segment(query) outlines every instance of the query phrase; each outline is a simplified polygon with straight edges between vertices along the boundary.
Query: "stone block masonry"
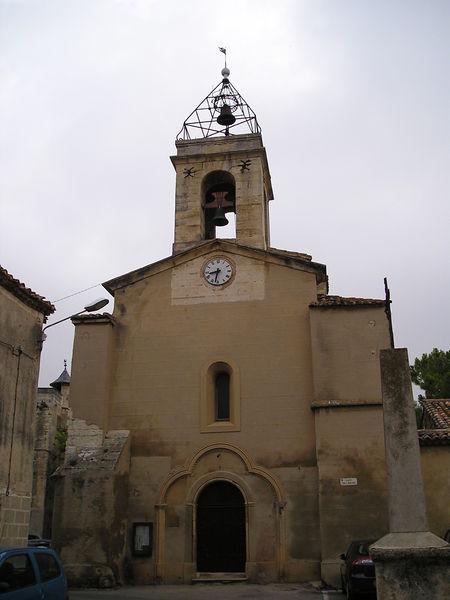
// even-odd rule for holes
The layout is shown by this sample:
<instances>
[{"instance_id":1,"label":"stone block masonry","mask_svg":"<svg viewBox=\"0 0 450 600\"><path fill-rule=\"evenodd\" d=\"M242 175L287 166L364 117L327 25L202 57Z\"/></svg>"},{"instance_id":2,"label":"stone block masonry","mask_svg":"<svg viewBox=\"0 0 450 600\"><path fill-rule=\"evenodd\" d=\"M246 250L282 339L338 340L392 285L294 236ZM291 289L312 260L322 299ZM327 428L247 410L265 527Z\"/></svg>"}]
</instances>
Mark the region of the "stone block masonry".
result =
<instances>
[{"instance_id":1,"label":"stone block masonry","mask_svg":"<svg viewBox=\"0 0 450 600\"><path fill-rule=\"evenodd\" d=\"M0 534L1 544L8 547L19 546L27 546L28 526L30 517L31 501L31 497L12 494L6 495L2 494L0 497Z\"/></svg>"}]
</instances>

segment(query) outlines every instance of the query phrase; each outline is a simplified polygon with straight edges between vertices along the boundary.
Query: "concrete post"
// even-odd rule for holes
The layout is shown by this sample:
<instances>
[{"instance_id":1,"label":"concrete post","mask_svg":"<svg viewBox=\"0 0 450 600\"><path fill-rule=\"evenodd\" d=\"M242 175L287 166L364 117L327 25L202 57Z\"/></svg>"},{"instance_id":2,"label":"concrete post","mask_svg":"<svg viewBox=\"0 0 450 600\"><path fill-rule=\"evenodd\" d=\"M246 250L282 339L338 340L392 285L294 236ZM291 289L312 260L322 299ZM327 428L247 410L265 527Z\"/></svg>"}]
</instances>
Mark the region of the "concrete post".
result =
<instances>
[{"instance_id":1,"label":"concrete post","mask_svg":"<svg viewBox=\"0 0 450 600\"><path fill-rule=\"evenodd\" d=\"M370 552L376 567L378 600L427 600L445 598L450 588L450 546L443 540L428 531L427 519L420 460L420 454L414 410L407 349L387 349L380 351L387 475L389 492L389 513L390 533L379 540L371 547Z\"/></svg>"},{"instance_id":2,"label":"concrete post","mask_svg":"<svg viewBox=\"0 0 450 600\"><path fill-rule=\"evenodd\" d=\"M420 452L409 369L407 349L396 350L381 350L380 359L382 378L382 391L386 457L389 500L389 518L390 532L411 532L428 531L428 527L420 459Z\"/></svg>"}]
</instances>

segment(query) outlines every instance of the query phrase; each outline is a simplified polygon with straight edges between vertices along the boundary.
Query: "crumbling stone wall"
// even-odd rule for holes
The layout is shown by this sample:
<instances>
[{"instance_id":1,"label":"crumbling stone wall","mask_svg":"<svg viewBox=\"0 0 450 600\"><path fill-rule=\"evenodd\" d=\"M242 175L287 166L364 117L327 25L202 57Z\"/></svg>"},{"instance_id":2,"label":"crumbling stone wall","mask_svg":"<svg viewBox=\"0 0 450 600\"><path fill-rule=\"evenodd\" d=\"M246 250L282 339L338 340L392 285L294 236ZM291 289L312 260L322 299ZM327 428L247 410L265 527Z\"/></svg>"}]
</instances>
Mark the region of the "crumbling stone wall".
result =
<instances>
[{"instance_id":1,"label":"crumbling stone wall","mask_svg":"<svg viewBox=\"0 0 450 600\"><path fill-rule=\"evenodd\" d=\"M65 463L56 473L53 533L54 544L65 566L70 585L78 586L109 587L124 580L129 466L130 460L129 431L110 431L104 436L102 430L81 420L76 419L69 422Z\"/></svg>"}]
</instances>

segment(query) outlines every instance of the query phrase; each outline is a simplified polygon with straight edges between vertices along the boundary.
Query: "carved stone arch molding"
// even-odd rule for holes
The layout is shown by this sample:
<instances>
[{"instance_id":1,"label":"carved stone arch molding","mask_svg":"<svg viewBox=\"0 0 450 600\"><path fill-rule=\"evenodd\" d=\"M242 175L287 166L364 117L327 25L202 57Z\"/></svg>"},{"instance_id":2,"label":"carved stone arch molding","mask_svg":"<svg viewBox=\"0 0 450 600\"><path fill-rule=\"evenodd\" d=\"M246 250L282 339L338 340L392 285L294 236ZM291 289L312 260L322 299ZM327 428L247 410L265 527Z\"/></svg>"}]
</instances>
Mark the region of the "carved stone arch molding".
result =
<instances>
[{"instance_id":1,"label":"carved stone arch molding","mask_svg":"<svg viewBox=\"0 0 450 600\"><path fill-rule=\"evenodd\" d=\"M268 527L273 528L274 544L272 560L265 561L272 564L268 579L278 580L283 579L286 556L286 539L284 509L286 502L285 496L277 477L267 469L254 464L247 453L243 449L228 443L215 443L202 448L186 461L185 465L171 472L161 488L158 496L156 538L156 579L163 582L172 583L177 581L190 582L196 571L196 547L195 530L196 504L200 493L207 485L215 481L227 481L236 486L243 495L246 512L247 558L247 574L252 580L252 572L260 574L262 558L258 558L258 545L262 544L261 522L267 521L257 514L263 508L268 515ZM173 533L167 520L174 508L172 498L176 498L176 502L184 505L184 514L180 520L184 527L184 553L180 564L180 556L174 559L173 553L174 541L169 539ZM178 574L175 578L174 571Z\"/></svg>"}]
</instances>

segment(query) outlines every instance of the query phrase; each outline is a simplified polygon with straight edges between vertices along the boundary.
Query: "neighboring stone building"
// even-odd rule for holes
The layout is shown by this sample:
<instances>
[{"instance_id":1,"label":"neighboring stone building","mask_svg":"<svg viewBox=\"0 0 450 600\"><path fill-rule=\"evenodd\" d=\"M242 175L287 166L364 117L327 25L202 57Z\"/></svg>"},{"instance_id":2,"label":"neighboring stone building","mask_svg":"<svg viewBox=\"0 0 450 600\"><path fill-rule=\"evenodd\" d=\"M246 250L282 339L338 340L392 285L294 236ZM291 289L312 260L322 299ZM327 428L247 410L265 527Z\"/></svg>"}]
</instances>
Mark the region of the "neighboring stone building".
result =
<instances>
[{"instance_id":1,"label":"neighboring stone building","mask_svg":"<svg viewBox=\"0 0 450 600\"><path fill-rule=\"evenodd\" d=\"M450 528L450 399L425 399L420 401L423 408L422 428L418 431L421 454L421 459L425 493L430 530L443 537Z\"/></svg>"},{"instance_id":2,"label":"neighboring stone building","mask_svg":"<svg viewBox=\"0 0 450 600\"><path fill-rule=\"evenodd\" d=\"M36 411L36 432L33 471L33 486L30 528L30 532L44 538L51 539L52 535L52 527L54 480L50 477L62 462L64 457L65 441L67 433L67 422L70 417L69 396L70 376L66 368L66 361L64 361L64 369L58 378L50 384L50 388L38 388Z\"/></svg>"},{"instance_id":3,"label":"neighboring stone building","mask_svg":"<svg viewBox=\"0 0 450 600\"><path fill-rule=\"evenodd\" d=\"M54 312L53 305L14 278L4 269L0 267L0 460L0 545L11 546L26 544L28 534L31 503L36 391L38 380L41 346L41 330L46 317Z\"/></svg>"},{"instance_id":4,"label":"neighboring stone building","mask_svg":"<svg viewBox=\"0 0 450 600\"><path fill-rule=\"evenodd\" d=\"M339 555L353 539L382 537L388 526L379 351L392 345L384 300L329 296L326 268L306 254L271 248L269 232L269 203L273 198L267 155L254 114L230 83L225 70L223 80L186 121L176 142L177 154L171 158L176 171L174 255L104 283L115 299L114 314L76 317L71 392L74 421L70 424L65 464L58 472L53 535L72 581L106 585L118 581L184 583L219 572L253 581L295 581L321 579L339 584ZM236 214L236 239L216 239L216 230L231 212Z\"/></svg>"}]
</instances>

